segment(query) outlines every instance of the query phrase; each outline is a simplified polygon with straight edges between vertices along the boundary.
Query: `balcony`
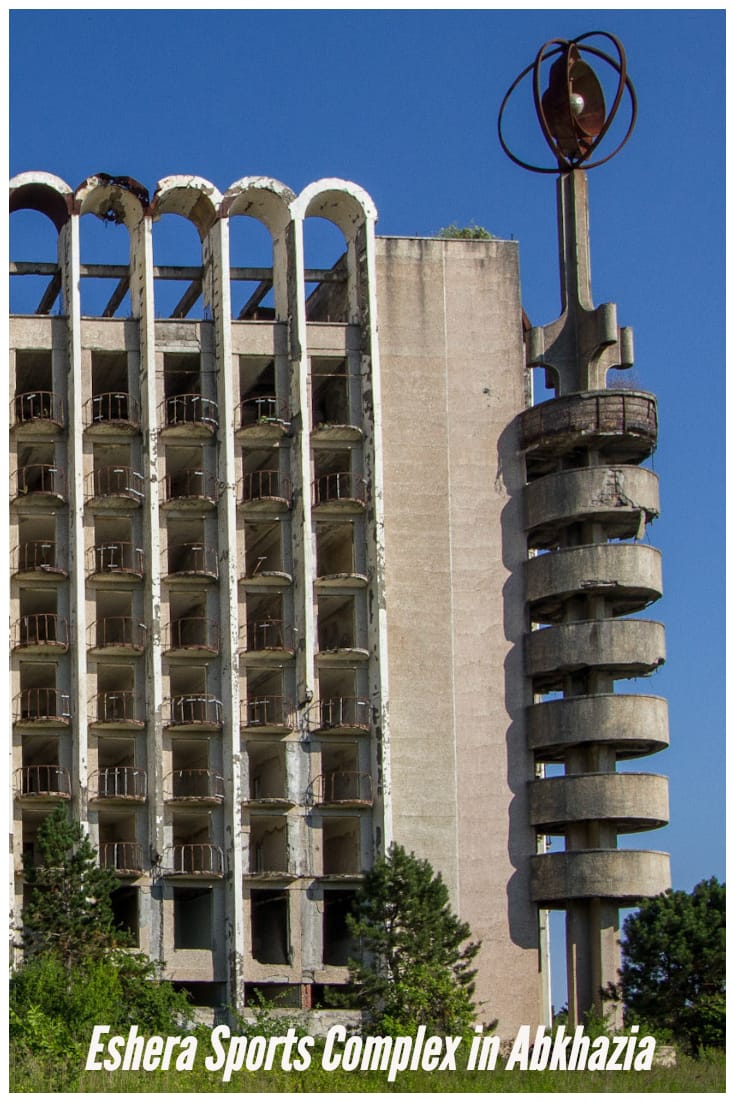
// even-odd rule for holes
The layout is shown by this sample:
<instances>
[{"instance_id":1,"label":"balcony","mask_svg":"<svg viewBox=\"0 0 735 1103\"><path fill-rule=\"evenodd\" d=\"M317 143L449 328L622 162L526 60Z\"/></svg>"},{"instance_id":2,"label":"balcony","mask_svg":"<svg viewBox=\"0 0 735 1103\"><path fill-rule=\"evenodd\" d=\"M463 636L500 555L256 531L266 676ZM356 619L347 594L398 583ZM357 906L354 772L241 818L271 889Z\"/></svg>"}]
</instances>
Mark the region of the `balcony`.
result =
<instances>
[{"instance_id":1,"label":"balcony","mask_svg":"<svg viewBox=\"0 0 735 1103\"><path fill-rule=\"evenodd\" d=\"M90 720L90 725L99 728L143 728L145 721L138 715L138 704L135 692L131 690L109 690L98 693L93 699L92 710L93 714Z\"/></svg>"},{"instance_id":2,"label":"balcony","mask_svg":"<svg viewBox=\"0 0 735 1103\"><path fill-rule=\"evenodd\" d=\"M23 650L30 653L43 654L66 652L69 647L69 632L67 619L54 613L33 613L21 617L14 625L13 646L14 650Z\"/></svg>"},{"instance_id":3,"label":"balcony","mask_svg":"<svg viewBox=\"0 0 735 1103\"><path fill-rule=\"evenodd\" d=\"M320 775L312 782L311 791L314 804L322 806L357 807L370 807L373 803L373 780L370 774L352 770L333 770Z\"/></svg>"},{"instance_id":4,"label":"balcony","mask_svg":"<svg viewBox=\"0 0 735 1103\"><path fill-rule=\"evenodd\" d=\"M144 803L147 795L147 778L145 769L129 766L115 766L101 769L91 774L89 781L89 796L92 801L120 801L126 803Z\"/></svg>"},{"instance_id":5,"label":"balcony","mask_svg":"<svg viewBox=\"0 0 735 1103\"><path fill-rule=\"evenodd\" d=\"M181 471L166 475L164 482L164 495L162 505L163 509L194 510L210 509L215 506L218 498L218 488L215 476L203 470L186 469Z\"/></svg>"},{"instance_id":6,"label":"balcony","mask_svg":"<svg viewBox=\"0 0 735 1103\"><path fill-rule=\"evenodd\" d=\"M11 422L14 429L23 428L25 435L48 435L49 431L55 433L63 429L65 422L63 397L50 391L36 390L16 395L11 404Z\"/></svg>"},{"instance_id":7,"label":"balcony","mask_svg":"<svg viewBox=\"0 0 735 1103\"><path fill-rule=\"evenodd\" d=\"M168 549L168 577L182 577L189 576L217 580L218 576L218 552L217 547L203 543L180 544Z\"/></svg>"},{"instance_id":8,"label":"balcony","mask_svg":"<svg viewBox=\"0 0 735 1103\"><path fill-rule=\"evenodd\" d=\"M100 468L94 471L90 481L89 504L102 508L130 508L139 507L144 498L145 480L141 473L128 466L113 465Z\"/></svg>"},{"instance_id":9,"label":"balcony","mask_svg":"<svg viewBox=\"0 0 735 1103\"><path fill-rule=\"evenodd\" d=\"M530 558L526 564L526 595L531 619L536 622L557 623L565 618L568 600L581 596L604 598L605 616L619 617L641 611L662 596L661 552L645 544L613 544L585 545L560 549Z\"/></svg>"},{"instance_id":10,"label":"balcony","mask_svg":"<svg viewBox=\"0 0 735 1103\"><path fill-rule=\"evenodd\" d=\"M245 701L241 701L241 728L256 728L265 733L279 734L293 729L293 704L283 696L262 696L249 698Z\"/></svg>"},{"instance_id":11,"label":"balcony","mask_svg":"<svg viewBox=\"0 0 735 1103\"><path fill-rule=\"evenodd\" d=\"M246 629L244 650L249 658L293 657L296 649L295 629L281 620L269 619L265 618L248 622Z\"/></svg>"},{"instance_id":12,"label":"balcony","mask_svg":"<svg viewBox=\"0 0 735 1103\"><path fill-rule=\"evenodd\" d=\"M69 726L71 719L71 698L69 694L61 692L54 688L34 687L22 691L14 698L14 718L16 723L40 726Z\"/></svg>"},{"instance_id":13,"label":"balcony","mask_svg":"<svg viewBox=\"0 0 735 1103\"><path fill-rule=\"evenodd\" d=\"M107 655L124 655L132 653L139 654L145 650L147 635L147 628L132 617L126 616L110 616L101 618L92 624L89 629L90 643L90 653L103 652Z\"/></svg>"},{"instance_id":14,"label":"balcony","mask_svg":"<svg viewBox=\"0 0 735 1103\"><path fill-rule=\"evenodd\" d=\"M142 578L144 574L144 550L127 541L109 541L96 545L88 550L88 568L90 577L104 578L113 575L116 583L127 577L132 581Z\"/></svg>"},{"instance_id":15,"label":"balcony","mask_svg":"<svg viewBox=\"0 0 735 1103\"><path fill-rule=\"evenodd\" d=\"M563 542L563 531L572 524L593 522L601 524L608 539L630 539L640 534L643 526L659 515L659 495L658 476L647 468L625 465L567 469L549 474L528 484L524 491L525 525L529 533L530 546L537 548L552 548Z\"/></svg>"},{"instance_id":16,"label":"balcony","mask_svg":"<svg viewBox=\"0 0 735 1103\"><path fill-rule=\"evenodd\" d=\"M224 857L222 849L218 846L210 843L195 843L191 844L175 844L167 848L164 860L164 871L167 876L188 876L210 878L220 878L224 876Z\"/></svg>"},{"instance_id":17,"label":"balcony","mask_svg":"<svg viewBox=\"0 0 735 1103\"><path fill-rule=\"evenodd\" d=\"M201 768L188 768L173 771L164 780L164 798L167 803L173 805L180 804L185 805L194 804L214 806L224 803L225 785L223 777L212 770Z\"/></svg>"},{"instance_id":18,"label":"balcony","mask_svg":"<svg viewBox=\"0 0 735 1103\"><path fill-rule=\"evenodd\" d=\"M526 709L529 747L540 761L562 761L571 747L594 743L603 743L614 747L617 759L626 759L653 754L669 745L668 707L665 698L649 695L607 693L560 698L533 704Z\"/></svg>"},{"instance_id":19,"label":"balcony","mask_svg":"<svg viewBox=\"0 0 735 1103\"><path fill-rule=\"evenodd\" d=\"M65 470L53 464L40 463L27 465L18 469L16 473L16 488L15 501L28 501L40 506L47 504L57 504L66 500Z\"/></svg>"},{"instance_id":20,"label":"balcony","mask_svg":"<svg viewBox=\"0 0 735 1103\"><path fill-rule=\"evenodd\" d=\"M185 617L176 620L169 625L166 633L167 637L164 641L164 652L170 656L188 656L199 653L210 655L218 654L220 649L220 640L219 625L217 621L203 617Z\"/></svg>"},{"instance_id":21,"label":"balcony","mask_svg":"<svg viewBox=\"0 0 735 1103\"><path fill-rule=\"evenodd\" d=\"M61 565L60 549L54 541L44 540L24 542L15 549L12 558L14 564L13 571L16 577L35 577L40 574L49 577L66 577L67 571L65 567Z\"/></svg>"},{"instance_id":22,"label":"balcony","mask_svg":"<svg viewBox=\"0 0 735 1103\"><path fill-rule=\"evenodd\" d=\"M336 472L323 475L313 482L313 507L317 512L331 514L364 510L367 499L367 483L364 477L350 472Z\"/></svg>"},{"instance_id":23,"label":"balcony","mask_svg":"<svg viewBox=\"0 0 735 1103\"><path fill-rule=\"evenodd\" d=\"M520 446L526 452L527 477L531 480L556 470L560 456L573 452L581 446L597 451L601 462L620 464L637 464L649 456L656 445L658 428L656 401L653 395L643 392L612 390L566 395L530 407L519 416Z\"/></svg>"},{"instance_id":24,"label":"balcony","mask_svg":"<svg viewBox=\"0 0 735 1103\"><path fill-rule=\"evenodd\" d=\"M553 852L531 856L531 897L536 903L563 907L568 900L597 898L619 900L622 906L632 906L643 898L666 892L671 884L669 855L660 851L638 850L592 850Z\"/></svg>"},{"instance_id":25,"label":"balcony","mask_svg":"<svg viewBox=\"0 0 735 1103\"><path fill-rule=\"evenodd\" d=\"M187 694L174 696L168 699L167 724L169 728L200 730L219 730L223 723L223 702L212 694L201 693L199 694Z\"/></svg>"},{"instance_id":26,"label":"balcony","mask_svg":"<svg viewBox=\"0 0 735 1103\"><path fill-rule=\"evenodd\" d=\"M193 393L170 396L163 403L163 425L161 431L165 437L207 438L215 434L218 428L218 407L216 402L200 394Z\"/></svg>"},{"instance_id":27,"label":"balcony","mask_svg":"<svg viewBox=\"0 0 735 1103\"><path fill-rule=\"evenodd\" d=\"M276 509L288 509L291 505L291 481L277 470L266 469L247 473L243 476L238 497L238 504L242 512L249 516L255 516L269 513Z\"/></svg>"},{"instance_id":28,"label":"balcony","mask_svg":"<svg viewBox=\"0 0 735 1103\"><path fill-rule=\"evenodd\" d=\"M65 767L55 765L37 765L25 766L17 770L15 774L15 796L21 800L69 800L71 796L71 786L69 772Z\"/></svg>"},{"instance_id":29,"label":"balcony","mask_svg":"<svg viewBox=\"0 0 735 1103\"><path fill-rule=\"evenodd\" d=\"M239 405L239 421L236 431L236 438L243 440L276 440L288 433L290 429L290 423L287 407L279 402L274 394L243 399Z\"/></svg>"},{"instance_id":30,"label":"balcony","mask_svg":"<svg viewBox=\"0 0 735 1103\"><path fill-rule=\"evenodd\" d=\"M130 394L120 391L96 394L87 402L85 408L87 434L97 436L101 436L123 432L128 433L138 432L140 425L140 407L138 401Z\"/></svg>"},{"instance_id":31,"label":"balcony","mask_svg":"<svg viewBox=\"0 0 735 1103\"><path fill-rule=\"evenodd\" d=\"M313 730L324 733L330 731L341 733L358 733L369 731L371 724L371 705L369 699L358 697L334 697L322 699L316 702L317 715L313 722Z\"/></svg>"},{"instance_id":32,"label":"balcony","mask_svg":"<svg viewBox=\"0 0 735 1103\"><path fill-rule=\"evenodd\" d=\"M127 841L101 842L99 846L99 859L101 867L112 870L120 876L138 877L143 871L143 849L141 845L135 842Z\"/></svg>"},{"instance_id":33,"label":"balcony","mask_svg":"<svg viewBox=\"0 0 735 1103\"><path fill-rule=\"evenodd\" d=\"M526 670L533 680L534 692L546 692L563 688L564 677L575 672L594 669L607 672L614 678L640 677L653 673L665 660L664 626L657 622L634 618L627 620L588 620L556 625L531 632L526 638Z\"/></svg>"},{"instance_id":34,"label":"balcony","mask_svg":"<svg viewBox=\"0 0 735 1103\"><path fill-rule=\"evenodd\" d=\"M536 780L529 785L530 821L539 834L564 834L567 825L592 821L614 825L616 833L636 832L658 828L669 822L668 779L660 775L628 772L624 773L607 772L558 776Z\"/></svg>"}]
</instances>

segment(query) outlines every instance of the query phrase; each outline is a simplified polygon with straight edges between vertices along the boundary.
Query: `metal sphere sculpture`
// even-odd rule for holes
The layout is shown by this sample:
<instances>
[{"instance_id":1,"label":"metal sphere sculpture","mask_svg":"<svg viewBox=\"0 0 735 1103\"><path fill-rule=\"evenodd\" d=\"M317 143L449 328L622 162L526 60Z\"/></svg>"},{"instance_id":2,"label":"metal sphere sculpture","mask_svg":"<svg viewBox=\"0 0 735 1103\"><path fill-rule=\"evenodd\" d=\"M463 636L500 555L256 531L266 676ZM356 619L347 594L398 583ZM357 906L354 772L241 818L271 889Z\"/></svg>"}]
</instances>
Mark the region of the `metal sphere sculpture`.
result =
<instances>
[{"instance_id":1,"label":"metal sphere sculpture","mask_svg":"<svg viewBox=\"0 0 735 1103\"><path fill-rule=\"evenodd\" d=\"M625 52L619 40L609 32L595 31L586 33L571 40L551 39L541 47L533 63L525 68L509 88L503 100L498 117L498 133L501 146L509 158L523 168L540 173L568 172L581 167L590 169L605 163L617 154L627 142L635 125L637 114L637 102L634 88L628 76ZM523 79L533 71L534 104L543 136L556 160L556 167L543 167L526 162L512 152L505 141L502 127L505 110L512 95ZM616 116L626 91L630 101L631 117L625 135L613 151L602 158L591 160ZM602 88L593 68L582 59L583 54L593 55L613 68L618 74L617 88L611 107L607 112ZM592 37L604 37L614 45L617 57L612 56L595 46L581 43ZM541 94L541 71L543 62L556 57L550 67L548 88Z\"/></svg>"}]
</instances>

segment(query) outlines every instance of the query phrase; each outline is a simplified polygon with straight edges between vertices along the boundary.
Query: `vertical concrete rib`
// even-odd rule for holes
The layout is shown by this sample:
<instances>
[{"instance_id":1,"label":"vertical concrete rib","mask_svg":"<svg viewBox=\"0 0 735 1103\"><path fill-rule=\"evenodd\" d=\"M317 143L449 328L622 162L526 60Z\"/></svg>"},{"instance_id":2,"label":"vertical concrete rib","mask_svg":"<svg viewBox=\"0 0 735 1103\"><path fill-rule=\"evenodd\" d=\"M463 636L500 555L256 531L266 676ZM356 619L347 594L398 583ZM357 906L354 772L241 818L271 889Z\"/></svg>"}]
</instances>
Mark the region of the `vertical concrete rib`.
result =
<instances>
[{"instance_id":1,"label":"vertical concrete rib","mask_svg":"<svg viewBox=\"0 0 735 1103\"><path fill-rule=\"evenodd\" d=\"M376 851L385 853L393 840L391 790L387 610L385 588L384 482L382 433L382 406L378 334L377 283L375 252L375 232L376 212L370 208L357 233L357 267L361 332L361 372L365 397L364 432L365 473L372 492L371 504L372 516L368 515L367 546L371 609L368 626L371 637L370 693L376 709L379 737L374 750L373 774L378 784L382 825L374 824L374 844ZM382 838L376 837L380 826Z\"/></svg>"},{"instance_id":2,"label":"vertical concrete rib","mask_svg":"<svg viewBox=\"0 0 735 1103\"><path fill-rule=\"evenodd\" d=\"M219 562L220 670L223 713L222 754L225 787L224 814L224 847L228 860L228 876L225 882L225 951L228 964L229 1003L238 1007L242 1005L244 980L242 965L243 928L243 879L241 805L242 793L240 738L240 702L238 640L238 584L236 502L236 477L233 416L236 405L233 393L233 370L229 266L229 220L218 217L203 242L203 259L206 276L204 284L204 305L209 307L214 325L218 407L220 412L218 436L218 479L220 490L217 519Z\"/></svg>"},{"instance_id":3,"label":"vertical concrete rib","mask_svg":"<svg viewBox=\"0 0 735 1103\"><path fill-rule=\"evenodd\" d=\"M148 631L145 667L145 705L149 833L149 854L152 878L156 876L164 851L163 752L161 606L161 551L159 521L160 493L158 475L158 444L159 440L155 334L155 294L153 274L152 219L147 213L131 231L130 286L132 310L139 323L141 422L143 437L143 460L146 491L143 506L144 553L145 557L144 618ZM159 905L149 909L151 953L164 958L164 936L161 900L159 895Z\"/></svg>"},{"instance_id":4,"label":"vertical concrete rib","mask_svg":"<svg viewBox=\"0 0 735 1103\"><path fill-rule=\"evenodd\" d=\"M72 800L75 814L83 825L87 823L87 757L88 747L86 645L85 574L83 409L80 271L79 212L75 209L60 234L60 256L62 263L62 285L67 318L68 376L67 404L68 414L67 465L67 488L69 504L69 597L71 686L72 700L76 702L73 719L73 769Z\"/></svg>"}]
</instances>

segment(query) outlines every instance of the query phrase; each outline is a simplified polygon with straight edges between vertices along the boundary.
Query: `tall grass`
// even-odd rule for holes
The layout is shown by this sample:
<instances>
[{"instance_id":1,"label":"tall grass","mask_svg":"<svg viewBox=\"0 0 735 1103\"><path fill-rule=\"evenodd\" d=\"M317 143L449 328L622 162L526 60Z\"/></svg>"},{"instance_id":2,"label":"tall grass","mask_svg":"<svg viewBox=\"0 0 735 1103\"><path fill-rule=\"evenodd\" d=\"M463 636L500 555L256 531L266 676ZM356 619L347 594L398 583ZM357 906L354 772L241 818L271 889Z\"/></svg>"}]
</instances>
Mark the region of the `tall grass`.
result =
<instances>
[{"instance_id":1,"label":"tall grass","mask_svg":"<svg viewBox=\"0 0 735 1103\"><path fill-rule=\"evenodd\" d=\"M499 1070L482 1072L402 1072L391 1085L383 1072L325 1072L316 1059L307 1071L300 1073L275 1069L270 1072L237 1072L229 1083L223 1083L220 1074L207 1072L200 1061L192 1072L163 1071L149 1072L86 1072L80 1064L57 1058L31 1056L11 1049L10 1072L10 1090L15 1092L134 1093L241 1092L256 1093L284 1092L323 1093L348 1092L500 1092L504 1093L525 1092L671 1092L722 1093L725 1089L725 1058L722 1052L711 1052L695 1059L680 1055L676 1067L654 1067L650 1072L544 1072Z\"/></svg>"}]
</instances>

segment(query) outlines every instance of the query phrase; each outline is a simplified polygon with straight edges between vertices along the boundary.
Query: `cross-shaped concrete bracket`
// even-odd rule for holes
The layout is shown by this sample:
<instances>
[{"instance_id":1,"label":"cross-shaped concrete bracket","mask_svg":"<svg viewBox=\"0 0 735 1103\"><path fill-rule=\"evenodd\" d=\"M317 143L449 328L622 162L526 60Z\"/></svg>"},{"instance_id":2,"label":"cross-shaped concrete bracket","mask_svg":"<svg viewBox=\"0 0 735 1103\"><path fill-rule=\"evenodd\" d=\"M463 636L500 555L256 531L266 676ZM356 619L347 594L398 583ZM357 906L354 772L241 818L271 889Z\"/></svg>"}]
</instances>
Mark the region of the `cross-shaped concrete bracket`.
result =
<instances>
[{"instance_id":1,"label":"cross-shaped concrete bracket","mask_svg":"<svg viewBox=\"0 0 735 1103\"><path fill-rule=\"evenodd\" d=\"M616 304L606 303L594 308L591 291L587 179L584 170L577 169L560 176L557 186L560 271L563 312L557 320L541 327L534 327L526 334L526 360L529 367L541 366L547 368L547 386L554 387L557 395L605 389L607 372L610 368L629 369L633 363L633 337L631 328L618 326Z\"/></svg>"}]
</instances>

